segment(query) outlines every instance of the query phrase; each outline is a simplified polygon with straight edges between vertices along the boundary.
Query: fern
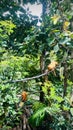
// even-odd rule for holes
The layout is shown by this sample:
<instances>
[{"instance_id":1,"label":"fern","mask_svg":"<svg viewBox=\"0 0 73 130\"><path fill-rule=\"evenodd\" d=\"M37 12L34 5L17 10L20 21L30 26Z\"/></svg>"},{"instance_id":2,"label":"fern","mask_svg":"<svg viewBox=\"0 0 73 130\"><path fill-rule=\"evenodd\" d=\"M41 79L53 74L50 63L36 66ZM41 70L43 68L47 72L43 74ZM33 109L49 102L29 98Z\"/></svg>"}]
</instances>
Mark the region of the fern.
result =
<instances>
[{"instance_id":1,"label":"fern","mask_svg":"<svg viewBox=\"0 0 73 130\"><path fill-rule=\"evenodd\" d=\"M48 107L44 107L40 108L35 112L33 114L29 119L29 123L33 126L39 126L42 122L44 119L46 111Z\"/></svg>"},{"instance_id":2,"label":"fern","mask_svg":"<svg viewBox=\"0 0 73 130\"><path fill-rule=\"evenodd\" d=\"M42 124L42 120L43 122L44 120L47 112L47 115L49 115L53 117L57 114L59 114L61 112L59 106L60 105L55 104L50 107L43 106L37 109L33 114L33 116L32 114L30 118L29 119L29 123L34 127L40 126Z\"/></svg>"}]
</instances>

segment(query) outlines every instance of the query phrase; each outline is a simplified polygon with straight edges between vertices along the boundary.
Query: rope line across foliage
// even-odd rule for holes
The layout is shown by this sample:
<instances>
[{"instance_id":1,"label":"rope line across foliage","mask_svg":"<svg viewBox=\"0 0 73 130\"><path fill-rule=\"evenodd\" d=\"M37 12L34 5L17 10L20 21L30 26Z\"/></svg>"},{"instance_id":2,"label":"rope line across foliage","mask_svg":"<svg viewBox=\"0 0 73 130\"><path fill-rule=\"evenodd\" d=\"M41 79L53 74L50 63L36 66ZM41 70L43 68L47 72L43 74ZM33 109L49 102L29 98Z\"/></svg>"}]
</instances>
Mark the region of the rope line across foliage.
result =
<instances>
[{"instance_id":1,"label":"rope line across foliage","mask_svg":"<svg viewBox=\"0 0 73 130\"><path fill-rule=\"evenodd\" d=\"M26 82L30 80L37 79L43 76L47 75L55 70L57 68L56 66L53 70L49 71L48 70L45 72L39 75L35 76L22 79L12 80L10 80L6 82L4 82L4 84L9 83L24 82Z\"/></svg>"},{"instance_id":2,"label":"rope line across foliage","mask_svg":"<svg viewBox=\"0 0 73 130\"><path fill-rule=\"evenodd\" d=\"M22 79L12 80L10 80L2 83L5 83L3 84L10 83L23 82L26 82L30 80L37 79L43 76L47 75L52 72L57 68L63 63L67 62L69 60L73 59L73 57L72 57L68 59L68 56L65 60L60 62L60 64L59 64L53 69L48 71L48 70L45 72L39 75L38 75L31 77L26 78ZM72 67L70 70L73 69ZM1 83L1 82L0 81L0 83Z\"/></svg>"}]
</instances>

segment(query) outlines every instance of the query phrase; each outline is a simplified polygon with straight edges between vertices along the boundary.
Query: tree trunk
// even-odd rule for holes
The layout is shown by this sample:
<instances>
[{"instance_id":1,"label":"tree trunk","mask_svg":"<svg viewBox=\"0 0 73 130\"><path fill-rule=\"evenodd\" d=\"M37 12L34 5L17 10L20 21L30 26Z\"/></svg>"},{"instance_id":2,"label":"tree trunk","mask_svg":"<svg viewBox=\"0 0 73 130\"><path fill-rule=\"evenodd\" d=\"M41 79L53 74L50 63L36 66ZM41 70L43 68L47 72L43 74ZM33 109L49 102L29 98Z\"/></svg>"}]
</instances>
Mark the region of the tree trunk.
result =
<instances>
[{"instance_id":1,"label":"tree trunk","mask_svg":"<svg viewBox=\"0 0 73 130\"><path fill-rule=\"evenodd\" d=\"M51 0L46 1L48 0L42 0L42 20L44 25L43 30L44 31L45 31L44 27L45 29L45 21L46 15L49 15L50 11L51 4ZM44 48L40 57L40 67L41 73L45 73L46 72L45 67L45 63L46 55L45 57L46 51L46 47L45 50ZM40 88L40 101L43 102L44 102L44 94L42 90L42 85L43 87L45 80L46 82L47 77L46 79L47 76L43 76L41 82L42 80L42 84ZM45 44L44 42L43 44ZM45 48L45 45L44 46Z\"/></svg>"},{"instance_id":2,"label":"tree trunk","mask_svg":"<svg viewBox=\"0 0 73 130\"><path fill-rule=\"evenodd\" d=\"M64 65L64 86L63 97L65 97L67 93L67 74L68 76L67 69L67 62L65 60Z\"/></svg>"},{"instance_id":3,"label":"tree trunk","mask_svg":"<svg viewBox=\"0 0 73 130\"><path fill-rule=\"evenodd\" d=\"M40 56L40 68L42 75L45 71L45 51L41 53L43 54ZM41 80L42 84L40 87L40 101L43 102L44 102L44 94L42 90L42 87L45 81L44 76L43 76Z\"/></svg>"},{"instance_id":4,"label":"tree trunk","mask_svg":"<svg viewBox=\"0 0 73 130\"><path fill-rule=\"evenodd\" d=\"M73 83L73 64L72 62L71 69L71 80ZM71 55L71 59L73 59L73 50L72 48Z\"/></svg>"},{"instance_id":5,"label":"tree trunk","mask_svg":"<svg viewBox=\"0 0 73 130\"><path fill-rule=\"evenodd\" d=\"M73 83L73 64L72 62L71 69L71 80ZM73 18L72 16L71 23L71 31L73 31ZM72 47L71 54L71 59L73 59L73 49ZM71 9L72 7L72 13L73 11L73 3L72 5Z\"/></svg>"}]
</instances>

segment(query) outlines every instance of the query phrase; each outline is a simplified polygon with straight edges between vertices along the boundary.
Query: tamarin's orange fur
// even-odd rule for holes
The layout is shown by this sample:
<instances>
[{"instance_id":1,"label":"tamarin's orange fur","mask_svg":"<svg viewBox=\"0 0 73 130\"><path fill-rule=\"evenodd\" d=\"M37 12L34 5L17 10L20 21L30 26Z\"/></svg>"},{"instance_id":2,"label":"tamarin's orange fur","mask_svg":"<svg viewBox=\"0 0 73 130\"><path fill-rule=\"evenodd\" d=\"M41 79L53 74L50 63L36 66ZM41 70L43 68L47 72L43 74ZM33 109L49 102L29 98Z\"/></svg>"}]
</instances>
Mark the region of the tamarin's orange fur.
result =
<instances>
[{"instance_id":1,"label":"tamarin's orange fur","mask_svg":"<svg viewBox=\"0 0 73 130\"><path fill-rule=\"evenodd\" d=\"M57 65L58 65L58 62L54 61L52 61L48 66L48 71L50 71L54 70Z\"/></svg>"},{"instance_id":2,"label":"tamarin's orange fur","mask_svg":"<svg viewBox=\"0 0 73 130\"><path fill-rule=\"evenodd\" d=\"M28 92L24 91L21 93L22 99L22 101L26 101L27 99L27 93Z\"/></svg>"}]
</instances>

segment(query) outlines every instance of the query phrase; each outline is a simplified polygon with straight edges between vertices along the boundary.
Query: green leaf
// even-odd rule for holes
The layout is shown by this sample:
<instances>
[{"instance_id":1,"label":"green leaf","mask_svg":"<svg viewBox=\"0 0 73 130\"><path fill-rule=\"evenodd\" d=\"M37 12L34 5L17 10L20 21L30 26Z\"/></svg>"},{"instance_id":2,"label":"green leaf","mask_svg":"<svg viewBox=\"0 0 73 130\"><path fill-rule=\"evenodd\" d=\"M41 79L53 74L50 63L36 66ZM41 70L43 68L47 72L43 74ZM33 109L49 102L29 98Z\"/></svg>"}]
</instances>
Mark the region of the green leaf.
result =
<instances>
[{"instance_id":1,"label":"green leaf","mask_svg":"<svg viewBox=\"0 0 73 130\"><path fill-rule=\"evenodd\" d=\"M48 38L47 41L49 46L53 44L55 40L55 38L51 39L53 38Z\"/></svg>"},{"instance_id":2,"label":"green leaf","mask_svg":"<svg viewBox=\"0 0 73 130\"><path fill-rule=\"evenodd\" d=\"M54 46L54 51L57 52L59 51L59 45L58 44Z\"/></svg>"},{"instance_id":3,"label":"green leaf","mask_svg":"<svg viewBox=\"0 0 73 130\"><path fill-rule=\"evenodd\" d=\"M73 108L71 108L70 111L73 117Z\"/></svg>"},{"instance_id":4,"label":"green leaf","mask_svg":"<svg viewBox=\"0 0 73 130\"><path fill-rule=\"evenodd\" d=\"M69 37L72 39L73 39L73 32L72 32Z\"/></svg>"}]
</instances>

